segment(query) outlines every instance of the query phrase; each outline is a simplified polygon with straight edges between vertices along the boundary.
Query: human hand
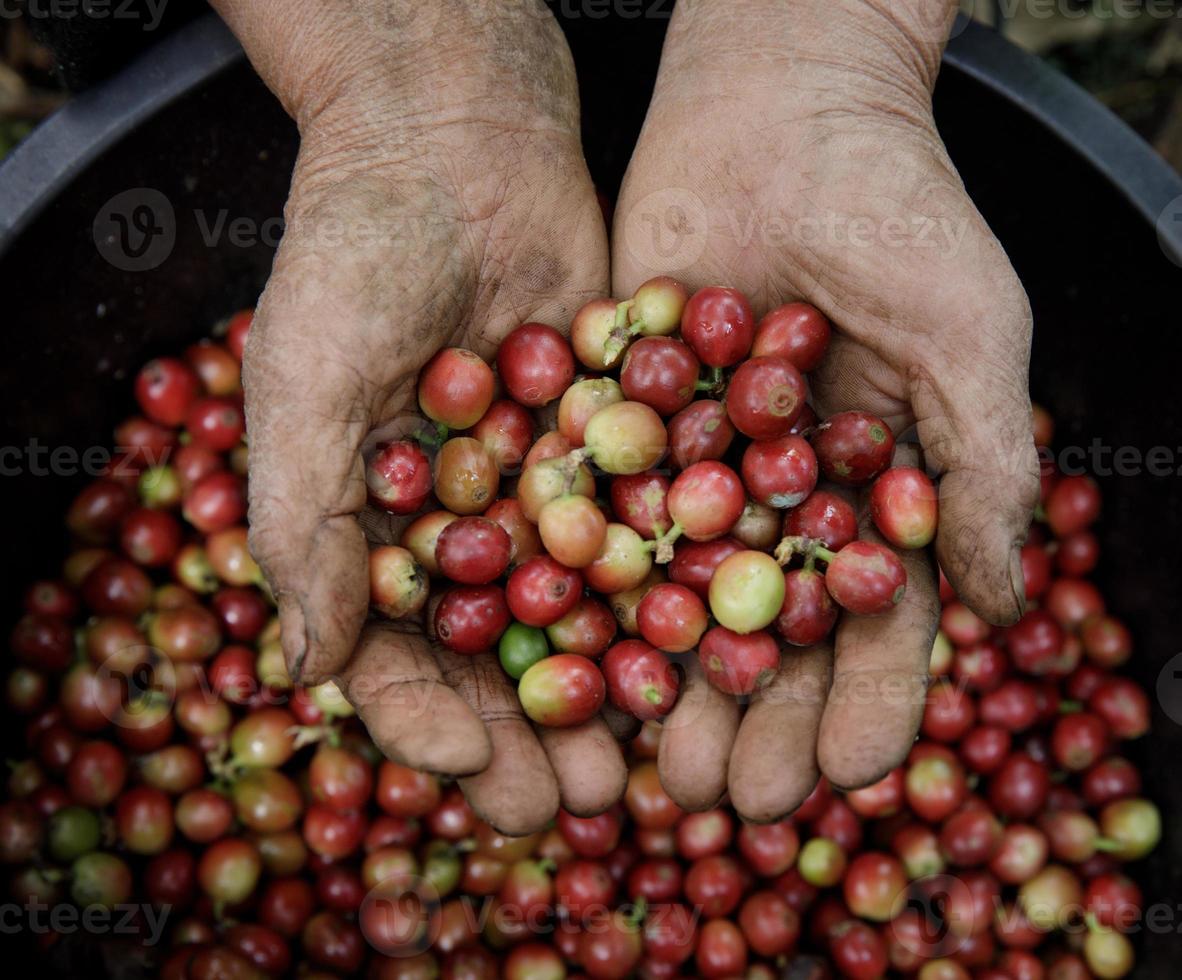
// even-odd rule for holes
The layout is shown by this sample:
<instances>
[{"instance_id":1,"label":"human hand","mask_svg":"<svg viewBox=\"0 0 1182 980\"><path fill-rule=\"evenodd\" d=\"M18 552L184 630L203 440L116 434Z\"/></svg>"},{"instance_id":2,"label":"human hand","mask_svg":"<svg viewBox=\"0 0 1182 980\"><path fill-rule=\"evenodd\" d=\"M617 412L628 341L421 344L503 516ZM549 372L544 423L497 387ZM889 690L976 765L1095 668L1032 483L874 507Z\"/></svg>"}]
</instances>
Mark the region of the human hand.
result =
<instances>
[{"instance_id":1,"label":"human hand","mask_svg":"<svg viewBox=\"0 0 1182 980\"><path fill-rule=\"evenodd\" d=\"M795 298L818 305L837 327L830 351L813 380L813 400L822 415L858 408L881 415L898 435L914 424L928 464L941 474L937 556L951 583L975 612L996 625L1013 622L1025 607L1019 552L1039 490L1027 386L1031 318L1027 299L1004 253L970 201L934 128L929 97L955 6L945 0L781 4L765 0L679 6L670 26L656 89L616 210L613 249L614 295L626 296L652 274L671 274L693 287L731 285L748 294L758 314ZM933 573L921 554L901 554L909 576L907 595L895 610L874 620L845 616L835 635L835 651L819 647L785 654L779 677L757 696L741 722L738 705L692 673L663 733L659 765L666 791L689 810L711 807L727 789L740 814L755 820L773 820L797 808L823 772L839 788L871 784L904 759L922 719L928 662L939 610Z\"/></svg>"},{"instance_id":2,"label":"human hand","mask_svg":"<svg viewBox=\"0 0 1182 980\"><path fill-rule=\"evenodd\" d=\"M586 300L608 291L607 243L602 218L582 155L574 72L564 38L543 6L464 5L439 34L424 6L402 1L287 0L265 4L220 0L215 4L247 48L254 64L300 125L301 145L286 209L286 231L246 346L244 378L250 438L250 544L276 594L288 669L301 684L335 678L386 755L414 768L456 776L477 812L504 833L538 830L562 804L578 815L600 812L617 799L627 778L620 750L601 718L574 729L535 734L493 654L465 658L431 646L420 631L399 623L365 623L369 593L366 530L385 541L398 530L366 505L363 452L414 410L415 375L437 348L458 344L489 357L509 330L531 319L563 326Z\"/></svg>"}]
</instances>

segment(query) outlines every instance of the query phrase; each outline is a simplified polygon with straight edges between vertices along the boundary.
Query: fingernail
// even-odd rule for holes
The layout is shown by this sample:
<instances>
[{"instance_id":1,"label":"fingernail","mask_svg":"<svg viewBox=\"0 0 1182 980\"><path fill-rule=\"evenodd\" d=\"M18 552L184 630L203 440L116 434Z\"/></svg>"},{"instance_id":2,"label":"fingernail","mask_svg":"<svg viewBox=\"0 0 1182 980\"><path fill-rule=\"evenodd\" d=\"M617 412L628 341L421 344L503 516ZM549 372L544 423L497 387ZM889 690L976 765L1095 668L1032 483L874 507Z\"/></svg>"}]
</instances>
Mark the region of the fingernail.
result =
<instances>
[{"instance_id":1,"label":"fingernail","mask_svg":"<svg viewBox=\"0 0 1182 980\"><path fill-rule=\"evenodd\" d=\"M1025 614L1027 604L1025 583L1021 559L1021 547L1016 545L1011 550L1010 571L1011 588L1020 616Z\"/></svg>"},{"instance_id":2,"label":"fingernail","mask_svg":"<svg viewBox=\"0 0 1182 980\"><path fill-rule=\"evenodd\" d=\"M279 596L278 605L281 640L285 654L289 676L293 684L299 685L307 654L306 627L302 607L296 598L289 594Z\"/></svg>"}]
</instances>

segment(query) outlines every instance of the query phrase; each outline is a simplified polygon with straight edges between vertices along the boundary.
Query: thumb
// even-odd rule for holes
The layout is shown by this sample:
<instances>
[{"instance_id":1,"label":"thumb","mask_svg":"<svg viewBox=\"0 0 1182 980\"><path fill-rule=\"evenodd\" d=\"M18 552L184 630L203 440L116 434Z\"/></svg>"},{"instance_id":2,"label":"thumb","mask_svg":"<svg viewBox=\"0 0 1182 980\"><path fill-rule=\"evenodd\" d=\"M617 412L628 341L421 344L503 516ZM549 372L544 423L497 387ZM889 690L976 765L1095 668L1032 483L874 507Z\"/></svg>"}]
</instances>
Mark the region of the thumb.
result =
<instances>
[{"instance_id":1,"label":"thumb","mask_svg":"<svg viewBox=\"0 0 1182 980\"><path fill-rule=\"evenodd\" d=\"M911 399L917 422L917 431L928 463L940 473L939 520L936 548L939 563L958 594L976 613L992 624L1005 625L1014 622L1025 611L1025 592L1020 553L1039 494L1038 462L1031 429L1031 407L1027 385L1028 351L1009 357L961 348L956 356L931 370L915 366L910 373Z\"/></svg>"},{"instance_id":2,"label":"thumb","mask_svg":"<svg viewBox=\"0 0 1182 980\"><path fill-rule=\"evenodd\" d=\"M323 351L323 324L335 322L340 334L339 314L322 308L330 302L307 289L297 302L276 302L276 290L269 285L250 333L244 355L244 384L249 442L249 496L250 548L270 583L277 599L284 655L293 681L314 685L342 669L359 636L368 606L367 544L355 517L366 501L363 465L359 449L370 426L361 377Z\"/></svg>"}]
</instances>

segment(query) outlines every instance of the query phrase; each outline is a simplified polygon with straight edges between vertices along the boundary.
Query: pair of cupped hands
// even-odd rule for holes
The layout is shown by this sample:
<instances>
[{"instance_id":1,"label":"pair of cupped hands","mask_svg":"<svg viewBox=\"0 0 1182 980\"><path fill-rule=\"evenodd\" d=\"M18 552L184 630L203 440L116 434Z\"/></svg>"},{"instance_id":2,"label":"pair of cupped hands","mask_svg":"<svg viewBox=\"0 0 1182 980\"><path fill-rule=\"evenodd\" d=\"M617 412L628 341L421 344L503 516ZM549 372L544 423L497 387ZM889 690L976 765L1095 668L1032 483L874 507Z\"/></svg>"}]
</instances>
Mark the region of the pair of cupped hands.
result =
<instances>
[{"instance_id":1,"label":"pair of cupped hands","mask_svg":"<svg viewBox=\"0 0 1182 980\"><path fill-rule=\"evenodd\" d=\"M442 24L427 4L391 0L214 0L261 74L296 119L303 137L286 210L287 229L249 337L244 364L250 448L250 545L275 591L289 670L301 684L335 679L386 756L405 765L455 777L475 810L503 833L524 834L543 827L561 806L581 817L604 811L621 797L628 775L616 734L604 717L570 729L534 729L493 654L461 658L404 624L368 620L367 540L391 530L367 509L363 455L413 411L416 375L437 348L464 345L488 358L514 326L536 320L565 330L581 304L601 296L627 297L647 277L671 273L691 288L729 284L749 296L758 314L795 298L816 304L836 326L831 349L810 384L819 414L860 408L883 416L898 435L913 426L927 466L941 475L937 558L961 598L990 623L1012 623L1025 606L1019 555L1038 488L1027 385L1031 317L1026 297L1001 247L969 200L934 127L929 96L954 10L948 0L693 3L678 5L669 27L654 94L616 206L611 244L581 149L577 77L562 31L535 0L451 5ZM874 782L906 757L922 717L939 602L930 556L901 554L910 580L904 601L885 617L842 619L832 646L785 650L779 675L744 706L710 687L692 665L661 735L658 766L665 791L689 811L715 806L725 793L746 820L773 821L795 810L823 774L843 789Z\"/></svg>"}]
</instances>

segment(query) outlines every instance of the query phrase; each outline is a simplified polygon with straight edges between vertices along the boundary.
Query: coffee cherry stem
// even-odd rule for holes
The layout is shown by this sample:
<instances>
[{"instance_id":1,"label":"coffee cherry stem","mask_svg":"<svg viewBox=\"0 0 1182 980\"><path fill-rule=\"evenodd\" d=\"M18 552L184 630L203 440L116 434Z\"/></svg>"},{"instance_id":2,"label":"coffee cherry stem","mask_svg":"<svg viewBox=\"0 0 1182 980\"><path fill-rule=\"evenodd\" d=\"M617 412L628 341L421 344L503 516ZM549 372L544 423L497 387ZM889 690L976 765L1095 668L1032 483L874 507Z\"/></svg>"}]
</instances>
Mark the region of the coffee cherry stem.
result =
<instances>
[{"instance_id":1,"label":"coffee cherry stem","mask_svg":"<svg viewBox=\"0 0 1182 980\"><path fill-rule=\"evenodd\" d=\"M336 725L327 723L312 725L301 725L293 726L286 731L294 737L294 746L296 751L306 746L318 743L322 741L333 747L340 747L340 734Z\"/></svg>"},{"instance_id":2,"label":"coffee cherry stem","mask_svg":"<svg viewBox=\"0 0 1182 980\"><path fill-rule=\"evenodd\" d=\"M671 561L674 555L674 545L683 533L683 528L680 523L675 521L667 532L659 537L654 541L648 543L655 549L654 560L660 564L666 564Z\"/></svg>"},{"instance_id":3,"label":"coffee cherry stem","mask_svg":"<svg viewBox=\"0 0 1182 980\"><path fill-rule=\"evenodd\" d=\"M780 565L786 565L797 555L802 555L805 560L805 567L811 571L817 559L827 562L831 561L836 553L826 548L817 540L802 536L788 536L783 538L774 551L774 558Z\"/></svg>"},{"instance_id":4,"label":"coffee cherry stem","mask_svg":"<svg viewBox=\"0 0 1182 980\"><path fill-rule=\"evenodd\" d=\"M695 390L702 392L708 392L714 394L720 394L725 388L723 373L723 369L719 366L715 366L710 369L707 377L699 380L695 386Z\"/></svg>"},{"instance_id":5,"label":"coffee cherry stem","mask_svg":"<svg viewBox=\"0 0 1182 980\"><path fill-rule=\"evenodd\" d=\"M439 449L449 437L449 427L445 424L441 422L436 422L433 431L425 430L420 432L416 438L421 447L425 449Z\"/></svg>"},{"instance_id":6,"label":"coffee cherry stem","mask_svg":"<svg viewBox=\"0 0 1182 980\"><path fill-rule=\"evenodd\" d=\"M636 301L630 299L617 304L614 326L604 343L605 354L609 360L614 360L629 344L632 339L642 333L645 328L644 320L639 320L629 323L629 314Z\"/></svg>"},{"instance_id":7,"label":"coffee cherry stem","mask_svg":"<svg viewBox=\"0 0 1182 980\"><path fill-rule=\"evenodd\" d=\"M563 494L569 494L573 492L574 484L584 463L593 460L593 453L589 448L583 447L572 451L562 458Z\"/></svg>"},{"instance_id":8,"label":"coffee cherry stem","mask_svg":"<svg viewBox=\"0 0 1182 980\"><path fill-rule=\"evenodd\" d=\"M636 301L635 299L626 299L621 303L616 303L616 321L603 345L604 354L610 361L614 361L640 332L644 330L644 320L639 320L635 323L629 324L628 315Z\"/></svg>"},{"instance_id":9,"label":"coffee cherry stem","mask_svg":"<svg viewBox=\"0 0 1182 980\"><path fill-rule=\"evenodd\" d=\"M632 298L618 303L616 309L616 316L614 326L616 330L625 330L630 334L635 334L639 331L630 328L628 320L629 314L635 302Z\"/></svg>"},{"instance_id":10,"label":"coffee cherry stem","mask_svg":"<svg viewBox=\"0 0 1182 980\"><path fill-rule=\"evenodd\" d=\"M1081 712L1084 706L1081 701L1073 700L1063 700L1059 703L1058 710L1060 714L1073 714Z\"/></svg>"},{"instance_id":11,"label":"coffee cherry stem","mask_svg":"<svg viewBox=\"0 0 1182 980\"><path fill-rule=\"evenodd\" d=\"M643 896L639 896L635 901L631 911L626 918L626 922L632 927L637 928L642 925L647 914L647 901Z\"/></svg>"}]
</instances>

